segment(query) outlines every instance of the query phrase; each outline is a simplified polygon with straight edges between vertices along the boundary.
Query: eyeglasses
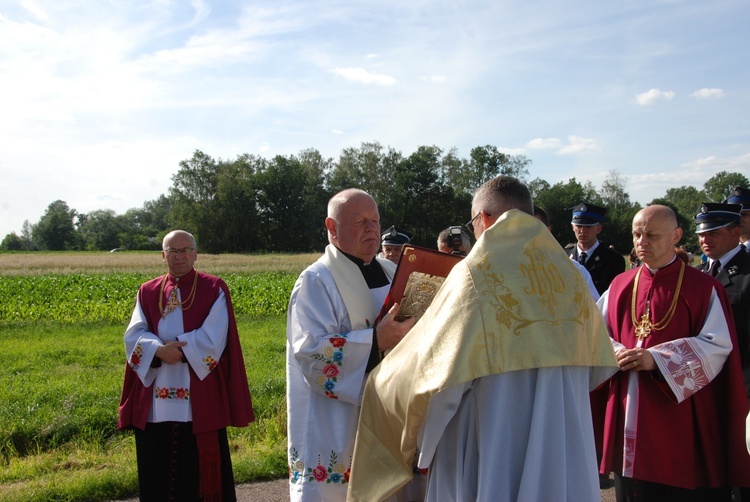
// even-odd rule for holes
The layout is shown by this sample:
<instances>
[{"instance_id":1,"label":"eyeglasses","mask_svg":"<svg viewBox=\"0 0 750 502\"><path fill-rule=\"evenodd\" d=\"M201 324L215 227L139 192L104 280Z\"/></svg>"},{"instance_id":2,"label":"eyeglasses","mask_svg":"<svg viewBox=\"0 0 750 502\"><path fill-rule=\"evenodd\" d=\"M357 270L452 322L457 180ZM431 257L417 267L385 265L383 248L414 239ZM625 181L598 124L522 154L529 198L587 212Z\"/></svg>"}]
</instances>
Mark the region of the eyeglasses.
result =
<instances>
[{"instance_id":1,"label":"eyeglasses","mask_svg":"<svg viewBox=\"0 0 750 502\"><path fill-rule=\"evenodd\" d=\"M474 221L480 216L482 212L480 211L468 222L464 225L473 235L475 230L474 227Z\"/></svg>"},{"instance_id":2,"label":"eyeglasses","mask_svg":"<svg viewBox=\"0 0 750 502\"><path fill-rule=\"evenodd\" d=\"M182 255L195 250L195 248L190 247L188 248L168 248L164 250L167 254L174 255Z\"/></svg>"}]
</instances>

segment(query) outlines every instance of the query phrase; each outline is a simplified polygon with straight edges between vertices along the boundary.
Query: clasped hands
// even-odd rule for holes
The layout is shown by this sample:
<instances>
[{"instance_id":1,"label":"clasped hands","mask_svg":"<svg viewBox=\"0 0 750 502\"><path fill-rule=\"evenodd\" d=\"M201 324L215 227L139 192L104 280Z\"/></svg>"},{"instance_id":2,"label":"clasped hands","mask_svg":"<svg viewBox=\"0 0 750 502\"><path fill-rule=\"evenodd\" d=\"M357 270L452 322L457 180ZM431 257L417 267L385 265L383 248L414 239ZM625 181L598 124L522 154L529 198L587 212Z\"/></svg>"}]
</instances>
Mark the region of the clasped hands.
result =
<instances>
[{"instance_id":1,"label":"clasped hands","mask_svg":"<svg viewBox=\"0 0 750 502\"><path fill-rule=\"evenodd\" d=\"M647 349L637 347L630 349L623 349L617 352L616 355L620 371L651 371L656 369L656 365L652 355Z\"/></svg>"},{"instance_id":2,"label":"clasped hands","mask_svg":"<svg viewBox=\"0 0 750 502\"><path fill-rule=\"evenodd\" d=\"M155 357L157 357L167 364L175 364L181 361L184 355L181 349L184 346L188 343L175 340L165 342L162 346L158 347L155 353Z\"/></svg>"}]
</instances>

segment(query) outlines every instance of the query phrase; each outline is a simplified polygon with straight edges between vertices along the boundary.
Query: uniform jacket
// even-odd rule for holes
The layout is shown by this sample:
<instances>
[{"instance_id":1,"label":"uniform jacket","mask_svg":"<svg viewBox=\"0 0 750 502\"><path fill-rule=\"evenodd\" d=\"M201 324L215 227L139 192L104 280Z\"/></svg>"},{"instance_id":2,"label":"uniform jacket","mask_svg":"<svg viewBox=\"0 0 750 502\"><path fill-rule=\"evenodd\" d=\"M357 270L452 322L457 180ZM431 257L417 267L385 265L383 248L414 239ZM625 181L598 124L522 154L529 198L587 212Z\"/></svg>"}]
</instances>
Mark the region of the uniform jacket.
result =
<instances>
[{"instance_id":1,"label":"uniform jacket","mask_svg":"<svg viewBox=\"0 0 750 502\"><path fill-rule=\"evenodd\" d=\"M716 278L725 288L728 294L732 309L740 350L746 389L750 396L750 349L747 345L750 345L750 254L738 252L729 262L726 266L722 266ZM707 272L709 265L705 263L698 266L700 270Z\"/></svg>"},{"instance_id":2,"label":"uniform jacket","mask_svg":"<svg viewBox=\"0 0 750 502\"><path fill-rule=\"evenodd\" d=\"M606 291L614 277L625 271L625 264L624 257L601 242L600 242L593 254L589 255L584 266L589 272L596 288L600 295ZM571 259L578 261L578 249L576 244L572 244L570 247L566 247L566 252Z\"/></svg>"}]
</instances>

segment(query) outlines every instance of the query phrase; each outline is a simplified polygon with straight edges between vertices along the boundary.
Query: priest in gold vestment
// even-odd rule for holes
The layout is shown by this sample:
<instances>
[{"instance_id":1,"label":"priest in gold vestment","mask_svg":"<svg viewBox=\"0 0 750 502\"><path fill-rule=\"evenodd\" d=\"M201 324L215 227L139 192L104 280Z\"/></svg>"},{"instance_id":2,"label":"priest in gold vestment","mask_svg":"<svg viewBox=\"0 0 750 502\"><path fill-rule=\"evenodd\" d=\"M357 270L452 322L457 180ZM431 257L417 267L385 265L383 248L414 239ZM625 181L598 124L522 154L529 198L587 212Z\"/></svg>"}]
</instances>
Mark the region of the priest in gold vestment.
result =
<instances>
[{"instance_id":1,"label":"priest in gold vestment","mask_svg":"<svg viewBox=\"0 0 750 502\"><path fill-rule=\"evenodd\" d=\"M453 269L422 319L369 376L362 404L347 500L385 500L410 480L415 451L419 451L418 468L430 468L426 500L600 500L589 398L589 393L618 369L605 325L583 279L546 227L532 216L533 206L527 187L513 177L500 176L482 185L472 199L472 220L466 225L479 239L469 255Z\"/></svg>"}]
</instances>

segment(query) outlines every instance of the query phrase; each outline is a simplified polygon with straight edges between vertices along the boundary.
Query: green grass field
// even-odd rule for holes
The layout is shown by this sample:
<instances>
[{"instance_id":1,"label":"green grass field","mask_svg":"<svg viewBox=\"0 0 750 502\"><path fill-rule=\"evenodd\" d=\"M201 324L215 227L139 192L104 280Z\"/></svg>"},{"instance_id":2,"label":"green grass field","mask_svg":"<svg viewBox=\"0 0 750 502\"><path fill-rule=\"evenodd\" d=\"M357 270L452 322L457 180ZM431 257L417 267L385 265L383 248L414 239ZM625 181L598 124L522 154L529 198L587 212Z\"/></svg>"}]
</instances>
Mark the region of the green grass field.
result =
<instances>
[{"instance_id":1,"label":"green grass field","mask_svg":"<svg viewBox=\"0 0 750 502\"><path fill-rule=\"evenodd\" d=\"M0 500L77 501L111 500L135 495L137 487L133 434L116 431L117 411L125 360L122 336L129 318L139 283L164 271L160 256L147 253L121 254L134 264L109 270L91 265L101 255L65 253L62 266L53 253L28 255L29 262L45 258L50 265L23 268L23 255L0 255L0 324ZM249 427L229 430L236 482L286 477L286 419L284 362L285 340L285 310L292 284L300 270L315 259L314 254L301 257L263 257L264 266L252 263L252 257L223 258L222 266L210 269L227 280L234 302L256 419ZM196 268L203 262L219 262L200 255ZM14 265L18 273L7 273ZM15 265L3 261L10 258Z\"/></svg>"}]
</instances>

